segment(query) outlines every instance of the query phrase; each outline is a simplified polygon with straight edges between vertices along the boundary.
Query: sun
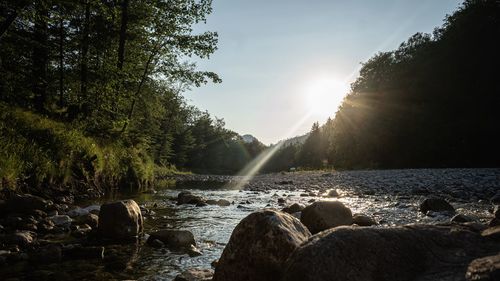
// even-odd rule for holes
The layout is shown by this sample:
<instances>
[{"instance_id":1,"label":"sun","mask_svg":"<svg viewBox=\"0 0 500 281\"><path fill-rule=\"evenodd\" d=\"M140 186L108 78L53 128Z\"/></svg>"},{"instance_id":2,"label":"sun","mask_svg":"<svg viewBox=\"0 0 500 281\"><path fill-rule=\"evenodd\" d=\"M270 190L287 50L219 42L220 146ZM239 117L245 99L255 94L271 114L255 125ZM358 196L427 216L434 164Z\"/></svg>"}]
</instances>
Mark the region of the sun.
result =
<instances>
[{"instance_id":1,"label":"sun","mask_svg":"<svg viewBox=\"0 0 500 281\"><path fill-rule=\"evenodd\" d=\"M336 79L326 78L320 78L310 81L307 85L305 91L307 106L311 113L323 116L330 116L334 115L346 94L349 92L349 85L346 83Z\"/></svg>"}]
</instances>

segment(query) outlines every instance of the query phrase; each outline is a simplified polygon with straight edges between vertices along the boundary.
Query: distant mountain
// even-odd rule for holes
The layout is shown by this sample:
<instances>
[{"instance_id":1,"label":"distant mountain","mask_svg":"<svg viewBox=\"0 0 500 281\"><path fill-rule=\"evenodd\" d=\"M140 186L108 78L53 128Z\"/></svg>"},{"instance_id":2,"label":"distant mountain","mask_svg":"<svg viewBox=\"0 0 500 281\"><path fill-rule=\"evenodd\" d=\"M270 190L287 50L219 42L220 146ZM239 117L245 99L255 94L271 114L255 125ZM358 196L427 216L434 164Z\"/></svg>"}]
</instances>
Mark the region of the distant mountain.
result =
<instances>
[{"instance_id":1,"label":"distant mountain","mask_svg":"<svg viewBox=\"0 0 500 281\"><path fill-rule=\"evenodd\" d=\"M307 138L309 134L308 133L303 135L279 141L276 145L280 144L280 145L284 146L300 144L303 144Z\"/></svg>"},{"instance_id":2,"label":"distant mountain","mask_svg":"<svg viewBox=\"0 0 500 281\"><path fill-rule=\"evenodd\" d=\"M254 137L255 136L248 134L244 134L246 135L242 135L241 137L243 141L243 142L247 143L251 143L255 141L258 141L258 139Z\"/></svg>"}]
</instances>

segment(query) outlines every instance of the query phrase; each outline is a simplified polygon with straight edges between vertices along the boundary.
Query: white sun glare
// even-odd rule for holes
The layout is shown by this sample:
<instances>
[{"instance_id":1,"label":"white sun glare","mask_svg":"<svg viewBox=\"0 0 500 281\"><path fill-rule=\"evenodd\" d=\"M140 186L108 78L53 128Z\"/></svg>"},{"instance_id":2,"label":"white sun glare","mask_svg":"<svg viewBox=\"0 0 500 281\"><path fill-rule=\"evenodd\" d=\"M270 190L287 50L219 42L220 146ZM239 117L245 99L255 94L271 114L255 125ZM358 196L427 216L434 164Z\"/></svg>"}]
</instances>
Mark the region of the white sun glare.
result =
<instances>
[{"instance_id":1,"label":"white sun glare","mask_svg":"<svg viewBox=\"0 0 500 281\"><path fill-rule=\"evenodd\" d=\"M330 116L334 115L338 107L349 90L349 85L346 83L339 80L328 78L320 78L311 81L307 84L305 92L307 105L309 110L316 115L326 116Z\"/></svg>"}]
</instances>

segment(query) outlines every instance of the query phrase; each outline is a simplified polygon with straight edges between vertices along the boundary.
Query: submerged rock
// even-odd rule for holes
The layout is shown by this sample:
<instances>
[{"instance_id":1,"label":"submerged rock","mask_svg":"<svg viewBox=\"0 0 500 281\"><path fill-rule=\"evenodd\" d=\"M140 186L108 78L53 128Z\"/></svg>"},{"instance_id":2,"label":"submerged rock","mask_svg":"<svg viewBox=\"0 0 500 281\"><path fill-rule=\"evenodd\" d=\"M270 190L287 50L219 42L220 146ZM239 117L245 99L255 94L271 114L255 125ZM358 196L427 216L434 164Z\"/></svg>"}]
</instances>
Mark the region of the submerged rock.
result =
<instances>
[{"instance_id":1,"label":"submerged rock","mask_svg":"<svg viewBox=\"0 0 500 281\"><path fill-rule=\"evenodd\" d=\"M165 246L173 249L180 248L188 248L192 245L197 246L195 241L194 236L190 231L184 230L160 230L153 233L151 233L147 241L147 243L153 246L158 243L154 242L154 240L158 240L162 242Z\"/></svg>"},{"instance_id":2,"label":"submerged rock","mask_svg":"<svg viewBox=\"0 0 500 281\"><path fill-rule=\"evenodd\" d=\"M235 228L228 243L223 252L215 270L214 281L251 281L255 280L264 281L278 280L282 273L284 263L292 252L310 237L310 233L304 225L297 219L288 214L271 210L263 210L252 213L242 220Z\"/></svg>"},{"instance_id":3,"label":"submerged rock","mask_svg":"<svg viewBox=\"0 0 500 281\"><path fill-rule=\"evenodd\" d=\"M442 212L455 213L455 211L454 207L445 200L441 198L426 198L420 205L420 211L425 214L430 211L435 212Z\"/></svg>"},{"instance_id":4,"label":"submerged rock","mask_svg":"<svg viewBox=\"0 0 500 281\"><path fill-rule=\"evenodd\" d=\"M482 238L479 234L455 228L424 225L413 225L404 227L378 228L341 227L322 232L314 236L293 253L287 262L282 281L352 280L361 281L371 281L375 280L394 281L427 280L464 280L467 264L473 259L500 250L500 245Z\"/></svg>"},{"instance_id":5,"label":"submerged rock","mask_svg":"<svg viewBox=\"0 0 500 281\"><path fill-rule=\"evenodd\" d=\"M100 211L98 229L98 235L103 239L128 240L137 237L143 230L143 218L138 204L133 200L125 200L117 202L102 205Z\"/></svg>"},{"instance_id":6,"label":"submerged rock","mask_svg":"<svg viewBox=\"0 0 500 281\"><path fill-rule=\"evenodd\" d=\"M301 221L309 230L313 234L314 234L327 229L343 225L350 225L353 223L351 210L342 203L338 201L318 201L306 207L302 212L301 217Z\"/></svg>"}]
</instances>

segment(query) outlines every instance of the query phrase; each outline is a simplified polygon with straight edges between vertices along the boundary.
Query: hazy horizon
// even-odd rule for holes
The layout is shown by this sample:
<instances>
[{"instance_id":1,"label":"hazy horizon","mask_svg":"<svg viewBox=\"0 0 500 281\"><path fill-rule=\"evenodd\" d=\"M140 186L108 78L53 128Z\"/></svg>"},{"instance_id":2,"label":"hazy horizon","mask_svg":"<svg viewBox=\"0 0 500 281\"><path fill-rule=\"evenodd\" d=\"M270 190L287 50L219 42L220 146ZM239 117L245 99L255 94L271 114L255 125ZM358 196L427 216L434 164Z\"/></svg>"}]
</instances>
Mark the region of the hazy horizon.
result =
<instances>
[{"instance_id":1,"label":"hazy horizon","mask_svg":"<svg viewBox=\"0 0 500 281\"><path fill-rule=\"evenodd\" d=\"M197 107L225 120L226 127L241 134L251 134L266 144L275 143L284 138L300 135L308 132L313 122L324 123L329 116L333 117L337 107L351 82L357 77L360 64L378 52L395 49L410 36L417 32L431 33L434 28L441 25L446 15L454 11L462 1L455 0L431 1L390 0L378 1L272 1L226 1L214 0L213 5L214 12L208 17L207 24L198 26L196 31L211 30L219 33L219 48L210 59L197 62L201 70L216 71L224 81L220 84L209 84L185 93L186 98Z\"/></svg>"}]
</instances>

